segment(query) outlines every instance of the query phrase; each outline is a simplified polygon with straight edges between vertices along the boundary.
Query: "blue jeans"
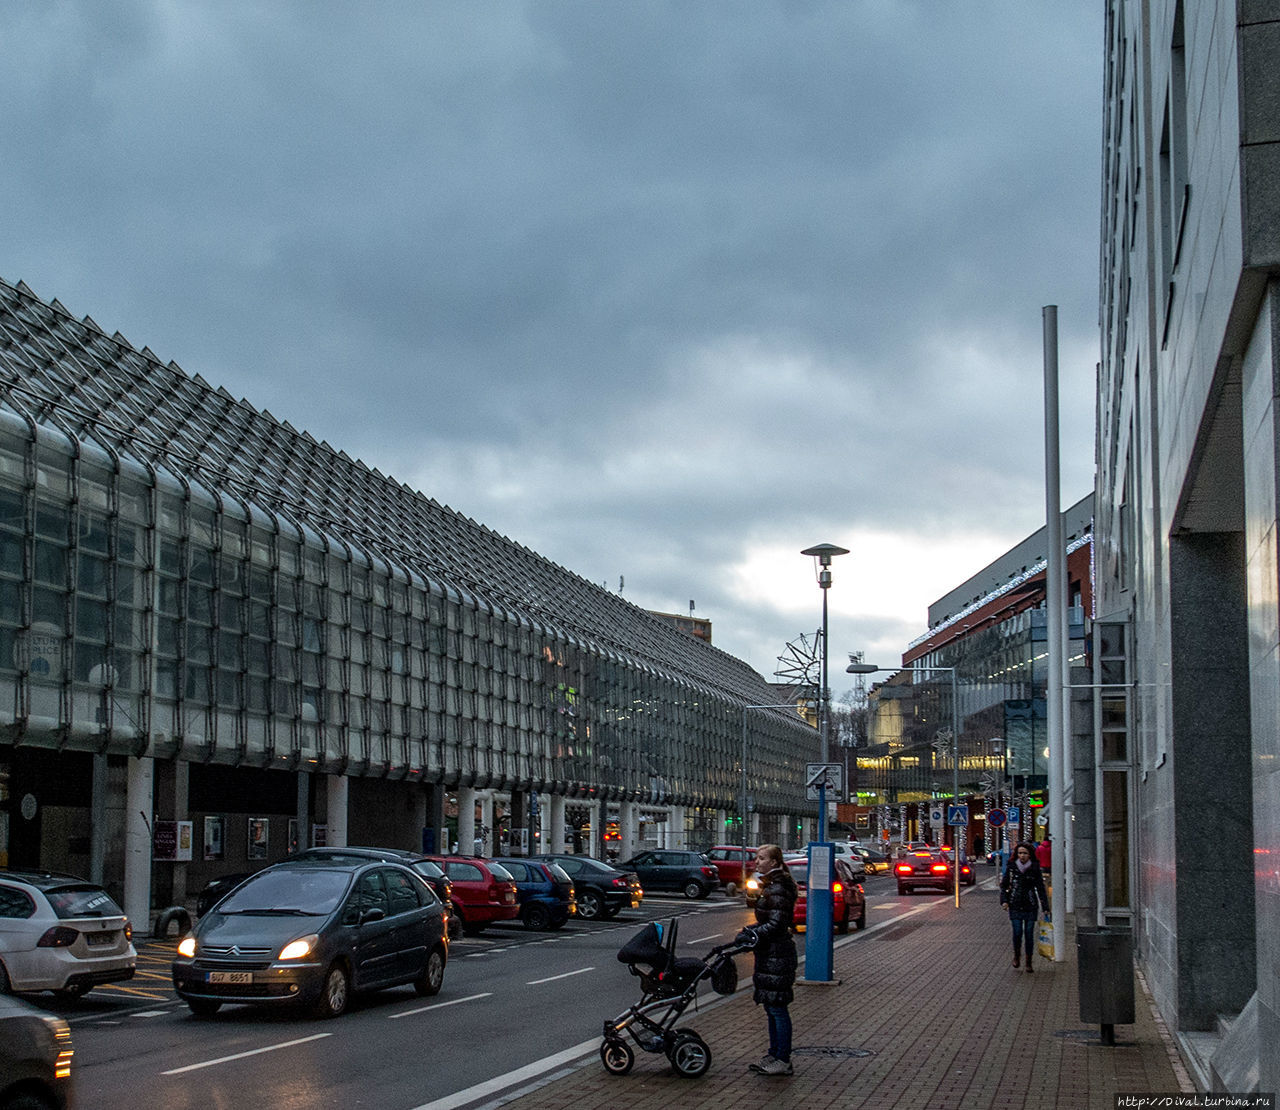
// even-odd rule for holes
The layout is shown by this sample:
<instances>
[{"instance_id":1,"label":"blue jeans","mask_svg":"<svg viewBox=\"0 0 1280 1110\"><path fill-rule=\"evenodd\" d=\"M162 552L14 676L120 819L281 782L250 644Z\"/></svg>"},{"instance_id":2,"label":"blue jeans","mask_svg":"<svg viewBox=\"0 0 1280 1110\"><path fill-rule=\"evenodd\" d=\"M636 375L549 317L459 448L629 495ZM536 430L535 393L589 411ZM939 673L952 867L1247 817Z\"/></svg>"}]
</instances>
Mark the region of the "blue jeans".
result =
<instances>
[{"instance_id":1,"label":"blue jeans","mask_svg":"<svg viewBox=\"0 0 1280 1110\"><path fill-rule=\"evenodd\" d=\"M789 1062L792 1048L792 1024L787 1005L777 1006L765 1005L764 1008L768 1019L769 1035L769 1055L783 1062Z\"/></svg>"},{"instance_id":2,"label":"blue jeans","mask_svg":"<svg viewBox=\"0 0 1280 1110\"><path fill-rule=\"evenodd\" d=\"M1016 955L1019 951L1021 941L1025 938L1025 954L1029 962L1035 949L1038 914L1034 911L1014 911L1010 910L1010 917L1012 925L1014 951Z\"/></svg>"}]
</instances>

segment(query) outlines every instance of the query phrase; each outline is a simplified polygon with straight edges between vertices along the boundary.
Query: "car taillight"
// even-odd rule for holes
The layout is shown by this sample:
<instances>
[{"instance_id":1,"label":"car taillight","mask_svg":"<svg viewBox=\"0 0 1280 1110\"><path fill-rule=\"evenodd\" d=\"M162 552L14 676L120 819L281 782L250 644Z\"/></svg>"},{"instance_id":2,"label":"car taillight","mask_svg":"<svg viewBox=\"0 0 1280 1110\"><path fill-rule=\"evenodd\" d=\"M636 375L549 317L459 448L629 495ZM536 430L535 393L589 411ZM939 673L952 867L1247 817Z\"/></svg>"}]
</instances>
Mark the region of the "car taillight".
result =
<instances>
[{"instance_id":1,"label":"car taillight","mask_svg":"<svg viewBox=\"0 0 1280 1110\"><path fill-rule=\"evenodd\" d=\"M842 883L838 881L833 883L832 890L833 894L842 892L844 888Z\"/></svg>"},{"instance_id":2,"label":"car taillight","mask_svg":"<svg viewBox=\"0 0 1280 1110\"><path fill-rule=\"evenodd\" d=\"M624 888L628 886L628 883L626 879L622 877L616 877L611 880L611 885L616 888Z\"/></svg>"},{"instance_id":3,"label":"car taillight","mask_svg":"<svg viewBox=\"0 0 1280 1110\"><path fill-rule=\"evenodd\" d=\"M948 873L950 869L948 864L943 863L936 863L931 866L931 873L944 874Z\"/></svg>"},{"instance_id":4,"label":"car taillight","mask_svg":"<svg viewBox=\"0 0 1280 1110\"><path fill-rule=\"evenodd\" d=\"M37 947L44 948L56 948L69 947L74 944L79 935L78 931L72 928L63 926L49 928L37 941Z\"/></svg>"},{"instance_id":5,"label":"car taillight","mask_svg":"<svg viewBox=\"0 0 1280 1110\"><path fill-rule=\"evenodd\" d=\"M913 869L910 864L901 863L896 866L896 872L899 874L911 874Z\"/></svg>"},{"instance_id":6,"label":"car taillight","mask_svg":"<svg viewBox=\"0 0 1280 1110\"><path fill-rule=\"evenodd\" d=\"M126 918L124 925L124 932L127 943L132 941L133 932L131 923Z\"/></svg>"},{"instance_id":7,"label":"car taillight","mask_svg":"<svg viewBox=\"0 0 1280 1110\"><path fill-rule=\"evenodd\" d=\"M710 878L716 878L718 874L717 870L713 867L709 866L704 866L700 869L704 875Z\"/></svg>"}]
</instances>

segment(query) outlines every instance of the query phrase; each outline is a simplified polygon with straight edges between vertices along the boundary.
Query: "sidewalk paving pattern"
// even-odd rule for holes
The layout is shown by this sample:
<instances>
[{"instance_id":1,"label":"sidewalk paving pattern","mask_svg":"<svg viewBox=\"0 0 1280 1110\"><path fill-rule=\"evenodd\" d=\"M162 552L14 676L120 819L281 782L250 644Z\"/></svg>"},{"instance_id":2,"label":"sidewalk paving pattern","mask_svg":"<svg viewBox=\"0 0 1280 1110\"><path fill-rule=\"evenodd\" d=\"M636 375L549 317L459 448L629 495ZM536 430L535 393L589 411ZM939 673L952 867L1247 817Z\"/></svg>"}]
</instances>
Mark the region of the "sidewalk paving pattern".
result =
<instances>
[{"instance_id":1,"label":"sidewalk paving pattern","mask_svg":"<svg viewBox=\"0 0 1280 1110\"><path fill-rule=\"evenodd\" d=\"M904 1107L913 1110L1113 1110L1115 1093L1192 1093L1195 1089L1139 981L1135 1024L1116 1026L1114 1047L1102 1045L1099 1028L1079 1022L1074 927L1068 919L1066 960L1056 963L1037 958L1035 974L1013 970L1010 928L992 877L965 893L958 911L951 898L933 898L908 917L853 935L835 950L834 984L798 984L791 1011L795 1028L792 1078L763 1077L746 1070L767 1050L766 1018L747 989L711 1009L687 1012L681 1024L696 1029L710 1045L714 1061L704 1078L691 1080L675 1075L664 1056L639 1052L632 1072L619 1078L606 1073L597 1056L529 1093L492 1104L522 1110L672 1110L683 1106L715 1110L804 1107L808 1110Z\"/></svg>"}]
</instances>

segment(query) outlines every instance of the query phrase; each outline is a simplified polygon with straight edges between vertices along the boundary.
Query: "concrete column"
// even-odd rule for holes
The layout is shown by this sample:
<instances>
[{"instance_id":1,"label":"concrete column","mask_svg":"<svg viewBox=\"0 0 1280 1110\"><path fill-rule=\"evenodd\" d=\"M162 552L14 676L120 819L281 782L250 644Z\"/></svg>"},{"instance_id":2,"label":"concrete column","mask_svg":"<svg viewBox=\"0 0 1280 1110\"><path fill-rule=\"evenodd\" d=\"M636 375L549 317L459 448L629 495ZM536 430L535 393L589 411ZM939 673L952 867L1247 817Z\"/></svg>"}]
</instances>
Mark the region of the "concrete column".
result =
<instances>
[{"instance_id":1,"label":"concrete column","mask_svg":"<svg viewBox=\"0 0 1280 1110\"><path fill-rule=\"evenodd\" d=\"M309 771L299 770L296 774L296 817L298 841L296 850L300 851L311 847L311 825L310 792L311 775Z\"/></svg>"},{"instance_id":2,"label":"concrete column","mask_svg":"<svg viewBox=\"0 0 1280 1110\"><path fill-rule=\"evenodd\" d=\"M108 776L108 757L104 754L95 754L92 759L91 803L90 812L90 881L99 885L105 884L108 825L107 816L109 783Z\"/></svg>"},{"instance_id":3,"label":"concrete column","mask_svg":"<svg viewBox=\"0 0 1280 1110\"><path fill-rule=\"evenodd\" d=\"M431 788L425 785L420 785L414 791L412 798L413 823L415 831L415 841L413 847L419 850L422 846L423 834L430 820L429 809L429 801Z\"/></svg>"},{"instance_id":4,"label":"concrete column","mask_svg":"<svg viewBox=\"0 0 1280 1110\"><path fill-rule=\"evenodd\" d=\"M150 757L130 757L128 761L126 786L124 908L136 931L144 935L149 934L151 927L151 866L152 856L151 827L154 817L153 797L154 781L154 760Z\"/></svg>"},{"instance_id":5,"label":"concrete column","mask_svg":"<svg viewBox=\"0 0 1280 1110\"><path fill-rule=\"evenodd\" d=\"M343 847L347 846L348 824L348 779L343 775L330 775L326 781L327 845L333 847Z\"/></svg>"},{"instance_id":6,"label":"concrete column","mask_svg":"<svg viewBox=\"0 0 1280 1110\"><path fill-rule=\"evenodd\" d=\"M495 815L494 792L487 790L480 793L481 817L482 828L480 834L482 841L478 854L485 855L492 855L498 853L495 831Z\"/></svg>"},{"instance_id":7,"label":"concrete column","mask_svg":"<svg viewBox=\"0 0 1280 1110\"><path fill-rule=\"evenodd\" d=\"M686 808L682 806L671 806L668 812L668 837L666 847L673 849L681 849L685 847L686 834L685 830Z\"/></svg>"},{"instance_id":8,"label":"concrete column","mask_svg":"<svg viewBox=\"0 0 1280 1110\"><path fill-rule=\"evenodd\" d=\"M549 838L546 851L557 852L563 852L565 845L565 800L563 796L551 795L550 804L544 807L544 813L549 814L549 826L546 834Z\"/></svg>"},{"instance_id":9,"label":"concrete column","mask_svg":"<svg viewBox=\"0 0 1280 1110\"><path fill-rule=\"evenodd\" d=\"M474 842L476 829L475 814L476 790L470 787L461 787L457 789L458 822L457 843L459 852L469 854L474 853Z\"/></svg>"},{"instance_id":10,"label":"concrete column","mask_svg":"<svg viewBox=\"0 0 1280 1110\"><path fill-rule=\"evenodd\" d=\"M446 820L446 789L437 783L429 787L429 796L427 824L434 833L429 846L424 836L423 848L434 853L447 853L451 847Z\"/></svg>"},{"instance_id":11,"label":"concrete column","mask_svg":"<svg viewBox=\"0 0 1280 1110\"><path fill-rule=\"evenodd\" d=\"M590 826L590 834L588 848L588 854L595 858L603 858L602 843L602 824L604 817L603 806L598 802L591 802L588 806Z\"/></svg>"},{"instance_id":12,"label":"concrete column","mask_svg":"<svg viewBox=\"0 0 1280 1110\"><path fill-rule=\"evenodd\" d=\"M620 832L619 853L619 859L629 859L635 854L637 837L638 820L638 808L635 802L629 801L622 801L619 807L619 828Z\"/></svg>"},{"instance_id":13,"label":"concrete column","mask_svg":"<svg viewBox=\"0 0 1280 1110\"><path fill-rule=\"evenodd\" d=\"M757 811L750 814L749 827L749 846L757 846L760 844L760 815Z\"/></svg>"}]
</instances>

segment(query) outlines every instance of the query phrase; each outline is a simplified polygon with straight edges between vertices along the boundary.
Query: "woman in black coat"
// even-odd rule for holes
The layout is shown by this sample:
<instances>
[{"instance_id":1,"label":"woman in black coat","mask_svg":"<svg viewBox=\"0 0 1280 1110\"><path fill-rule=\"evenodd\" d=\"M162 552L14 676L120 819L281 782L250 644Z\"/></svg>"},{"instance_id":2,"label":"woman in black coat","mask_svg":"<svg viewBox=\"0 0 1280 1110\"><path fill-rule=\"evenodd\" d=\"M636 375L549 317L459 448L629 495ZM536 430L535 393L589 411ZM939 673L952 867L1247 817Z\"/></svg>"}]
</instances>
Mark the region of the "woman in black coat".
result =
<instances>
[{"instance_id":1,"label":"woman in black coat","mask_svg":"<svg viewBox=\"0 0 1280 1110\"><path fill-rule=\"evenodd\" d=\"M1035 941L1034 937L1039 907L1049 913L1049 901L1041 868L1034 856L1032 846L1025 842L1020 842L1002 877L1000 899L1002 908L1008 911L1013 930L1013 968L1020 967L1020 949L1025 942L1026 972L1033 972L1032 959Z\"/></svg>"},{"instance_id":2,"label":"woman in black coat","mask_svg":"<svg viewBox=\"0 0 1280 1110\"><path fill-rule=\"evenodd\" d=\"M743 930L740 939L754 942L754 1002L764 1007L768 1019L769 1051L758 1064L750 1065L751 1070L764 1075L787 1076L793 1074L791 1055L792 1025L788 1010L792 998L797 966L797 952L791 936L797 892L795 881L783 862L781 849L775 844L760 846L756 854L756 874L762 888L755 906L756 924Z\"/></svg>"}]
</instances>

